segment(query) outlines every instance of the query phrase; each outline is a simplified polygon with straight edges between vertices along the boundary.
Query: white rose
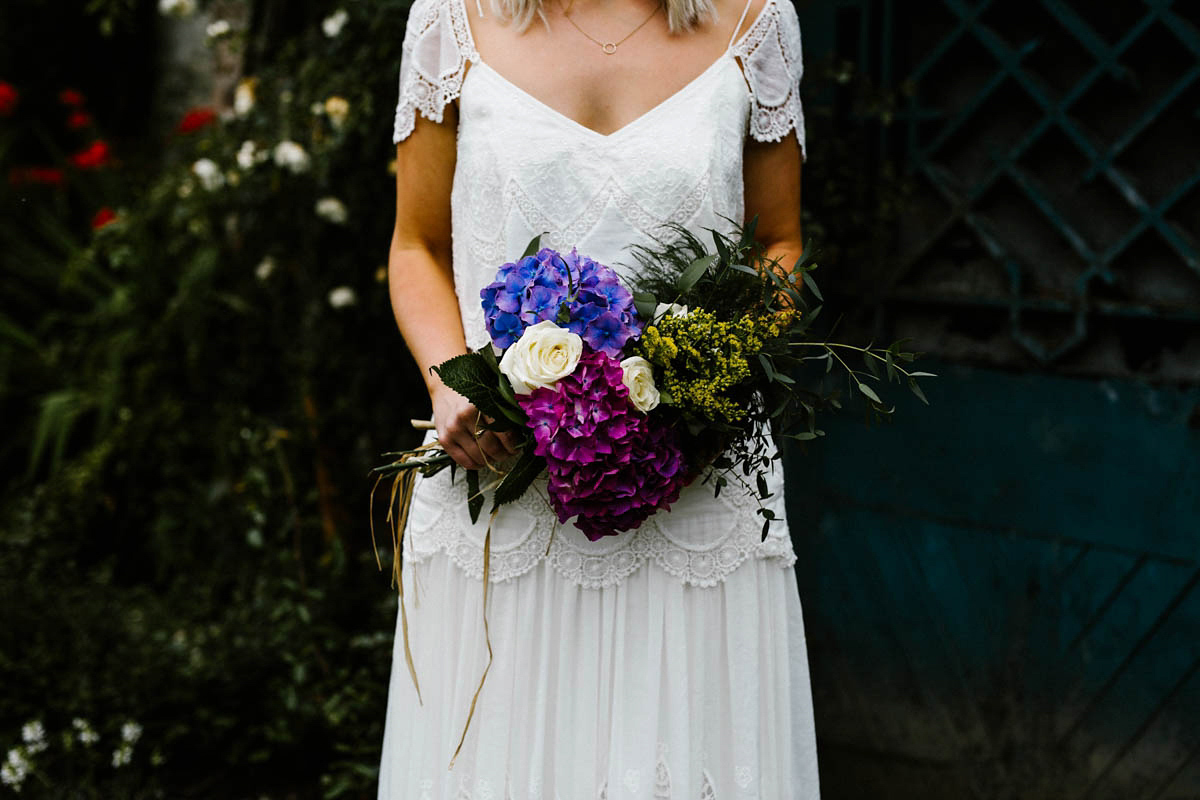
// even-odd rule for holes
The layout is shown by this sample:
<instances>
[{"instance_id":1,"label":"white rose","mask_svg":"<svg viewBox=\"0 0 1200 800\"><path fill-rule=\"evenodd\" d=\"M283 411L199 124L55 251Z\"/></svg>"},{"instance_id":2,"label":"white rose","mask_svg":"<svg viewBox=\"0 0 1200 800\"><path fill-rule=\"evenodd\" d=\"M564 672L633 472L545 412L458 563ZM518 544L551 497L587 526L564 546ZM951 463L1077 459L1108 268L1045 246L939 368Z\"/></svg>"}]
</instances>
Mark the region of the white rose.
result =
<instances>
[{"instance_id":1,"label":"white rose","mask_svg":"<svg viewBox=\"0 0 1200 800\"><path fill-rule=\"evenodd\" d=\"M652 367L647 360L639 356L634 356L619 362L623 372L622 381L629 391L629 397L634 406L643 412L648 412L654 409L660 403L660 394L655 385Z\"/></svg>"},{"instance_id":2,"label":"white rose","mask_svg":"<svg viewBox=\"0 0 1200 800\"><path fill-rule=\"evenodd\" d=\"M530 394L534 389L553 386L558 380L573 373L582 354L583 343L580 336L560 327L551 321L542 321L527 328L518 341L506 351L499 364L501 372L510 379L514 392L521 394Z\"/></svg>"},{"instance_id":3,"label":"white rose","mask_svg":"<svg viewBox=\"0 0 1200 800\"><path fill-rule=\"evenodd\" d=\"M675 303L666 304L665 302L657 304L652 318L656 321L666 316L680 317L685 316L690 312L686 305L682 305Z\"/></svg>"}]
</instances>

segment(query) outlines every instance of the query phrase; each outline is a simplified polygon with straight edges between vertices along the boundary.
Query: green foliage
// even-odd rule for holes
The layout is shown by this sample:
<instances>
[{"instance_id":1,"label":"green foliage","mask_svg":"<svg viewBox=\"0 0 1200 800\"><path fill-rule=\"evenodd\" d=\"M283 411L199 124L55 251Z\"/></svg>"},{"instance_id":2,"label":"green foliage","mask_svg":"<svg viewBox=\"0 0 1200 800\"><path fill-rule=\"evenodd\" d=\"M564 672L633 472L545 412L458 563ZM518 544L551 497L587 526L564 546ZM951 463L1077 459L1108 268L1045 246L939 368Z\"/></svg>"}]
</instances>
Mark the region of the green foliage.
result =
<instances>
[{"instance_id":1,"label":"green foliage","mask_svg":"<svg viewBox=\"0 0 1200 800\"><path fill-rule=\"evenodd\" d=\"M391 225L390 129L406 2L347 3L350 20L338 38L324 35L316 12L256 70L252 110L171 140L160 159L126 153L108 169L70 175L65 188L39 187L0 198L0 407L6 419L0 462L7 479L0 503L0 591L7 600L0 641L0 740L16 747L24 723L41 720L52 746L33 755L23 797L142 797L373 796L397 607L387 566L376 569L366 519L373 441L414 441L407 420L428 413L422 383L395 330L383 271ZM112 764L121 725L133 719L144 728L127 764ZM92 750L69 738L74 717L87 718L101 737ZM118 219L93 234L88 223L99 202L115 207ZM304 151L292 170L276 162L277 147L287 139ZM0 174L18 165L16 150L0 148Z\"/></svg>"}]
</instances>

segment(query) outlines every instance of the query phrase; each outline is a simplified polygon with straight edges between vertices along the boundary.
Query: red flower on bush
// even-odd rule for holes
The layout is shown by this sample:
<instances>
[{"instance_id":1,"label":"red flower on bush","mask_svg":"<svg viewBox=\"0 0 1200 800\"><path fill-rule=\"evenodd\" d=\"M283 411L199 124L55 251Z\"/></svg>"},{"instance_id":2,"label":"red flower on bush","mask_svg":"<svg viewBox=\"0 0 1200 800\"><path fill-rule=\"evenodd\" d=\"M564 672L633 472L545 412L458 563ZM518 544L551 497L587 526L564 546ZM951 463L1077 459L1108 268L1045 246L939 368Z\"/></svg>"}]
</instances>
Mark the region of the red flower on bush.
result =
<instances>
[{"instance_id":1,"label":"red flower on bush","mask_svg":"<svg viewBox=\"0 0 1200 800\"><path fill-rule=\"evenodd\" d=\"M92 119L91 115L84 111L80 110L75 110L68 116L67 124L70 129L76 130L88 127L92 124Z\"/></svg>"},{"instance_id":2,"label":"red flower on bush","mask_svg":"<svg viewBox=\"0 0 1200 800\"><path fill-rule=\"evenodd\" d=\"M85 99L81 92L74 89L65 89L60 92L59 97L60 101L65 105L77 108L83 107Z\"/></svg>"},{"instance_id":3,"label":"red flower on bush","mask_svg":"<svg viewBox=\"0 0 1200 800\"><path fill-rule=\"evenodd\" d=\"M72 164L79 169L95 169L103 167L110 163L111 157L109 145L104 140L97 140L85 149L72 155L70 159Z\"/></svg>"},{"instance_id":4,"label":"red flower on bush","mask_svg":"<svg viewBox=\"0 0 1200 800\"><path fill-rule=\"evenodd\" d=\"M65 181L65 175L61 169L50 167L25 167L21 168L13 168L9 175L9 183L16 187L25 184L39 184L61 186Z\"/></svg>"},{"instance_id":5,"label":"red flower on bush","mask_svg":"<svg viewBox=\"0 0 1200 800\"><path fill-rule=\"evenodd\" d=\"M216 112L208 108L195 108L188 111L181 120L177 128L177 132L181 134L189 134L201 129L215 122L217 116Z\"/></svg>"},{"instance_id":6,"label":"red flower on bush","mask_svg":"<svg viewBox=\"0 0 1200 800\"><path fill-rule=\"evenodd\" d=\"M0 81L0 116L7 116L11 114L16 107L19 98L19 94L11 84Z\"/></svg>"},{"instance_id":7,"label":"red flower on bush","mask_svg":"<svg viewBox=\"0 0 1200 800\"><path fill-rule=\"evenodd\" d=\"M98 230L117 220L117 214L111 208L103 207L94 216L91 223L93 230Z\"/></svg>"}]
</instances>

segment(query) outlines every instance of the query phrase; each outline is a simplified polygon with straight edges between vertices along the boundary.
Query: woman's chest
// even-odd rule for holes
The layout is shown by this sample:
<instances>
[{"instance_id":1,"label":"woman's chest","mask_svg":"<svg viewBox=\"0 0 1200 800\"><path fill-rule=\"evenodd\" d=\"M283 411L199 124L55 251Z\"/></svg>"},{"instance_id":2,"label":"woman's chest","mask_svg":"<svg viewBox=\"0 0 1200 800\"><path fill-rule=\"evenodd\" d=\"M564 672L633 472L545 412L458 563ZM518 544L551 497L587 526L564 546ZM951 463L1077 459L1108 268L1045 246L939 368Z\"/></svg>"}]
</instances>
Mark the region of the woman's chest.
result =
<instances>
[{"instance_id":1,"label":"woman's chest","mask_svg":"<svg viewBox=\"0 0 1200 800\"><path fill-rule=\"evenodd\" d=\"M590 193L607 182L617 182L639 194L680 193L704 177L721 181L731 172L740 175L749 108L749 94L737 63L728 55L720 57L690 82L616 130L605 134L591 129L520 88L485 63L473 63L464 81L459 99L458 172L506 184L514 183L534 191L547 187L558 194Z\"/></svg>"}]
</instances>

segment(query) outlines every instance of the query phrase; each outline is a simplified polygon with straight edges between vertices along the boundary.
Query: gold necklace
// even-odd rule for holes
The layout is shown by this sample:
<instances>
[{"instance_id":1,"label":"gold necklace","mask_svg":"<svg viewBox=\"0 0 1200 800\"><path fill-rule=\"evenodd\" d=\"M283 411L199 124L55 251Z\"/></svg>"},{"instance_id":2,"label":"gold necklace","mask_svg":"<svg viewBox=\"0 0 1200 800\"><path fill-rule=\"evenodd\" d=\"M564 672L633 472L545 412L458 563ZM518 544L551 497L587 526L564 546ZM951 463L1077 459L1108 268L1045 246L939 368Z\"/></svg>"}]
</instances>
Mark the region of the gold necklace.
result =
<instances>
[{"instance_id":1,"label":"gold necklace","mask_svg":"<svg viewBox=\"0 0 1200 800\"><path fill-rule=\"evenodd\" d=\"M583 30L569 15L570 8L575 0L571 0L570 4L563 9L564 17L585 37L600 47L603 53L607 55L612 55L616 53L619 46L635 34L655 16L661 8L661 4L656 4L651 14L640 24L624 37L615 42L603 42L594 38Z\"/></svg>"}]
</instances>

